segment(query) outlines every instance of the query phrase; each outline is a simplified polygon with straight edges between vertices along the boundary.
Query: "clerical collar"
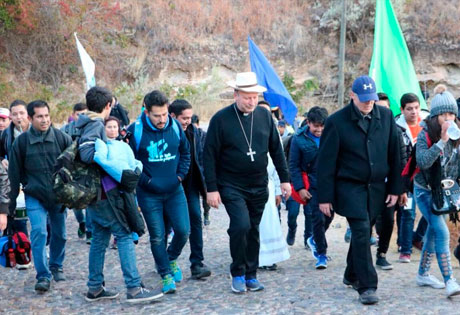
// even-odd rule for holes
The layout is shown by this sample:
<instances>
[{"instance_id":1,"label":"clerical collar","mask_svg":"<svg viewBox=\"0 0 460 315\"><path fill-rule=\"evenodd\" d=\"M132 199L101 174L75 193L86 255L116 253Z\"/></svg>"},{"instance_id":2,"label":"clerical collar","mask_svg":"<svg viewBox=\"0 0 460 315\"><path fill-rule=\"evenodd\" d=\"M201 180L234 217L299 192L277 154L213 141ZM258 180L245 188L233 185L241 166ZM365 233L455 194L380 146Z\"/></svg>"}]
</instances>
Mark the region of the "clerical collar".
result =
<instances>
[{"instance_id":1,"label":"clerical collar","mask_svg":"<svg viewBox=\"0 0 460 315\"><path fill-rule=\"evenodd\" d=\"M235 107L238 113L239 113L245 117L249 116L251 113L247 113L242 111L238 108L237 104L235 102Z\"/></svg>"}]
</instances>

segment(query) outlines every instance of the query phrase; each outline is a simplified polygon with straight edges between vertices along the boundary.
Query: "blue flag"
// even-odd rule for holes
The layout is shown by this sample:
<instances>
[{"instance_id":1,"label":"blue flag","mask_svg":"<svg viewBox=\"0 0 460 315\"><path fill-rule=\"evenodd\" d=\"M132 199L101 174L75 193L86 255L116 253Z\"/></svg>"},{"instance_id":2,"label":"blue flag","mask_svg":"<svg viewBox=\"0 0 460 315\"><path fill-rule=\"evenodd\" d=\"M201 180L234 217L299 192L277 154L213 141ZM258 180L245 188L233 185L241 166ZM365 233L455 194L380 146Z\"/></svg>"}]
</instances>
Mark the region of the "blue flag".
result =
<instances>
[{"instance_id":1,"label":"blue flag","mask_svg":"<svg viewBox=\"0 0 460 315\"><path fill-rule=\"evenodd\" d=\"M297 114L297 107L289 93L277 74L262 52L251 39L248 35L251 71L256 73L258 84L267 88L267 91L263 93L265 100L270 103L271 106L278 106L283 114L286 121L292 125Z\"/></svg>"}]
</instances>

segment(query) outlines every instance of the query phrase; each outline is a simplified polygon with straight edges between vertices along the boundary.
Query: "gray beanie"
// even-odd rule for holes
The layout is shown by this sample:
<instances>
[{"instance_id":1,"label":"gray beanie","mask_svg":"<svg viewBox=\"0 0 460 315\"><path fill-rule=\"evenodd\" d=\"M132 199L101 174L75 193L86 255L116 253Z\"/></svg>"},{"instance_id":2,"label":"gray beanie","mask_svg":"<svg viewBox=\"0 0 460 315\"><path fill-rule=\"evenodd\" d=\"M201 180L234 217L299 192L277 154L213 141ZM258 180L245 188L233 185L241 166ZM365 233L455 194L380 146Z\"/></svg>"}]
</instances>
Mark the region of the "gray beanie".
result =
<instances>
[{"instance_id":1,"label":"gray beanie","mask_svg":"<svg viewBox=\"0 0 460 315\"><path fill-rule=\"evenodd\" d=\"M444 113L454 113L457 117L458 115L458 108L457 103L455 99L451 93L445 90L444 90L434 96L431 102L430 118Z\"/></svg>"}]
</instances>

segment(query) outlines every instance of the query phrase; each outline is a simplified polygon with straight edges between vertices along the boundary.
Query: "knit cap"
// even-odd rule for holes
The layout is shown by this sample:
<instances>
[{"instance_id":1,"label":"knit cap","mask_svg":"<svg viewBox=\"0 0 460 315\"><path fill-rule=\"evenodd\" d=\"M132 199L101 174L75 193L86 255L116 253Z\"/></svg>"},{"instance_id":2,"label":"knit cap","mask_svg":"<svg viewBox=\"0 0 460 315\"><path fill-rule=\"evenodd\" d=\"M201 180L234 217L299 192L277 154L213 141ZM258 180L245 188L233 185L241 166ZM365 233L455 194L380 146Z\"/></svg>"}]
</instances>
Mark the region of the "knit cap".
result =
<instances>
[{"instance_id":1,"label":"knit cap","mask_svg":"<svg viewBox=\"0 0 460 315\"><path fill-rule=\"evenodd\" d=\"M458 107L455 99L451 93L447 89L445 85L439 85L434 89L435 95L431 102L430 117L438 116L444 113L453 113L458 117Z\"/></svg>"}]
</instances>

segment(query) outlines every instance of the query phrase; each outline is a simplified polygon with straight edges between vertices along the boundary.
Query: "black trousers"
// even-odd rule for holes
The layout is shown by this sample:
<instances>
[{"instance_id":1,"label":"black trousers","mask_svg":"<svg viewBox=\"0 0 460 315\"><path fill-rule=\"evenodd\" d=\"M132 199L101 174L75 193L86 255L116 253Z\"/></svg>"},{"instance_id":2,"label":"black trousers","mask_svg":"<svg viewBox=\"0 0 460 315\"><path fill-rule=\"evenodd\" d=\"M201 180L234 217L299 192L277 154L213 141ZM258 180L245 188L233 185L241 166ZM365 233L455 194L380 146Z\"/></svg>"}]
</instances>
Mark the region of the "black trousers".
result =
<instances>
[{"instance_id":1,"label":"black trousers","mask_svg":"<svg viewBox=\"0 0 460 315\"><path fill-rule=\"evenodd\" d=\"M261 220L265 205L268 199L268 191L267 187L259 187L247 189L243 189L226 186L220 186L219 191L223 203L230 218L230 225L227 231L230 238L230 249L232 260L230 268L232 276L246 276L246 279L255 279L257 271L260 244L259 237L259 225Z\"/></svg>"},{"instance_id":2,"label":"black trousers","mask_svg":"<svg viewBox=\"0 0 460 315\"><path fill-rule=\"evenodd\" d=\"M309 206L311 210L313 238L316 244L316 250L319 255L326 255L328 246L326 238L325 233L328 229L334 217L334 212L331 212L331 216L329 217L325 215L320 211L318 201L318 194L316 190L310 190L312 197L309 202L307 206Z\"/></svg>"},{"instance_id":3,"label":"black trousers","mask_svg":"<svg viewBox=\"0 0 460 315\"><path fill-rule=\"evenodd\" d=\"M361 219L347 218L351 231L351 240L347 258L347 266L345 271L344 278L351 282L358 281L358 291L360 294L368 289L377 289L378 279L376 271L373 264L372 255L370 245L371 228L374 223L369 218Z\"/></svg>"},{"instance_id":4,"label":"black trousers","mask_svg":"<svg viewBox=\"0 0 460 315\"><path fill-rule=\"evenodd\" d=\"M387 253L393 230L394 224L395 210L398 205L389 208L385 207L381 214L378 216L376 224L376 230L379 236L378 247L377 253Z\"/></svg>"}]
</instances>

